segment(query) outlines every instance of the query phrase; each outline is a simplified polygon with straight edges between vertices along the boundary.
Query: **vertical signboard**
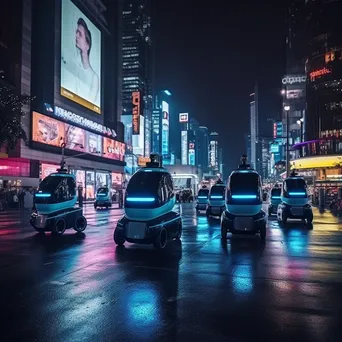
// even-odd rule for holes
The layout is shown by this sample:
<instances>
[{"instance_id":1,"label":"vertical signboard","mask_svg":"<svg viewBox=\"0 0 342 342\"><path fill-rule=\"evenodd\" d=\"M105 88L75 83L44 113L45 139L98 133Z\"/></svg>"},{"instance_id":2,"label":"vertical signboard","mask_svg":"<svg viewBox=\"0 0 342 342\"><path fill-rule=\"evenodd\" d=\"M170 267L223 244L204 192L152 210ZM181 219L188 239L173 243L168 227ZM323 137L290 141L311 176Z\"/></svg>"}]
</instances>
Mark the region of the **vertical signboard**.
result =
<instances>
[{"instance_id":1,"label":"vertical signboard","mask_svg":"<svg viewBox=\"0 0 342 342\"><path fill-rule=\"evenodd\" d=\"M187 165L188 163L188 132L186 131L181 131L181 164L183 165Z\"/></svg>"},{"instance_id":2,"label":"vertical signboard","mask_svg":"<svg viewBox=\"0 0 342 342\"><path fill-rule=\"evenodd\" d=\"M162 102L162 155L168 155L169 153L169 105L167 102L163 101Z\"/></svg>"},{"instance_id":3,"label":"vertical signboard","mask_svg":"<svg viewBox=\"0 0 342 342\"><path fill-rule=\"evenodd\" d=\"M210 167L213 169L218 169L218 160L217 141L211 141L210 144Z\"/></svg>"},{"instance_id":4,"label":"vertical signboard","mask_svg":"<svg viewBox=\"0 0 342 342\"><path fill-rule=\"evenodd\" d=\"M141 101L140 92L138 91L134 92L132 92L132 103L133 107L132 112L132 135L139 135L140 133L140 119L141 105Z\"/></svg>"},{"instance_id":5,"label":"vertical signboard","mask_svg":"<svg viewBox=\"0 0 342 342\"><path fill-rule=\"evenodd\" d=\"M195 143L191 142L189 144L189 155L188 153L189 159L189 165L195 166Z\"/></svg>"}]
</instances>

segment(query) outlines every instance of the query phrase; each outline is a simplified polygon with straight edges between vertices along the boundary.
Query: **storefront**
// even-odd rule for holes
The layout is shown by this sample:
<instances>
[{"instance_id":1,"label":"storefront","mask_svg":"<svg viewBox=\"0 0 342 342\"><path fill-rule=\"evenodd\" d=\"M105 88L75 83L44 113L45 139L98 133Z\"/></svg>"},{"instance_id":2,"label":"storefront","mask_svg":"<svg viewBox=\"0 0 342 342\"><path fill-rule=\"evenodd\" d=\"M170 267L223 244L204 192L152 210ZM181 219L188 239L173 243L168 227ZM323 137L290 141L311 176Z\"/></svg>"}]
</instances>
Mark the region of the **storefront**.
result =
<instances>
[{"instance_id":1,"label":"storefront","mask_svg":"<svg viewBox=\"0 0 342 342\"><path fill-rule=\"evenodd\" d=\"M98 188L103 187L107 187L114 193L118 192L122 188L123 182L123 174L118 172L114 172L102 170L89 169L69 168L70 173L74 174L76 178L76 182L78 187L82 187L83 191L83 196L86 200L90 201L95 199L95 195ZM41 163L41 179L56 171L59 166L60 165L54 164Z\"/></svg>"},{"instance_id":2,"label":"storefront","mask_svg":"<svg viewBox=\"0 0 342 342\"><path fill-rule=\"evenodd\" d=\"M317 202L319 197L319 193L321 190L321 196L323 196L325 204L329 205L333 200L338 198L342 188L342 155L328 155L324 156L310 157L302 158L291 161L291 169L295 170L300 175L304 176L308 182L310 192L313 196L313 201Z\"/></svg>"}]
</instances>

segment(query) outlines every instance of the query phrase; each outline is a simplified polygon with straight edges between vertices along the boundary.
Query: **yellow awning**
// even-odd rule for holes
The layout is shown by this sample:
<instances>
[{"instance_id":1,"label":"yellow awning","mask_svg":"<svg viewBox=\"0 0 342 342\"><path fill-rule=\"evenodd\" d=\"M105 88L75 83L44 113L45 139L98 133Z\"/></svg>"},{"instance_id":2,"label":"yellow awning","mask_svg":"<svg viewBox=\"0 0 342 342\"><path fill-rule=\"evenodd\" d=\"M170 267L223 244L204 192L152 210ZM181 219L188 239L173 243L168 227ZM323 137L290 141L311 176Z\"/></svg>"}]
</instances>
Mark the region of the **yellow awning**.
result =
<instances>
[{"instance_id":1,"label":"yellow awning","mask_svg":"<svg viewBox=\"0 0 342 342\"><path fill-rule=\"evenodd\" d=\"M300 158L295 160L291 160L290 165L292 170L293 169L299 170L303 169L307 169L328 168L333 168L342 167L342 155L333 155L329 156L325 156L309 157Z\"/></svg>"}]
</instances>

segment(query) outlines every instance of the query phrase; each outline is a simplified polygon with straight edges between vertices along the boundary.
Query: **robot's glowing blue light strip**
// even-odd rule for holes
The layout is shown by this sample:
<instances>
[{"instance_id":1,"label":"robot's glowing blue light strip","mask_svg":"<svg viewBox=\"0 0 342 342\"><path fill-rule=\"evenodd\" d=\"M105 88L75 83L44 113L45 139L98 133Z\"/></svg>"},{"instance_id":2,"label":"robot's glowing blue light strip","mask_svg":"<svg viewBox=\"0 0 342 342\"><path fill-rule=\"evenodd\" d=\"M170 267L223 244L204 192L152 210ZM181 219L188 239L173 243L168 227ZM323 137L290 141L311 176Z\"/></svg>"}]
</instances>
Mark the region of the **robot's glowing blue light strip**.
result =
<instances>
[{"instance_id":1,"label":"robot's glowing blue light strip","mask_svg":"<svg viewBox=\"0 0 342 342\"><path fill-rule=\"evenodd\" d=\"M52 197L51 196L51 194L41 193L37 193L36 192L35 197L46 198Z\"/></svg>"},{"instance_id":2,"label":"robot's glowing blue light strip","mask_svg":"<svg viewBox=\"0 0 342 342\"><path fill-rule=\"evenodd\" d=\"M214 196L210 196L211 199L223 199L223 196L218 196L212 195Z\"/></svg>"},{"instance_id":3,"label":"robot's glowing blue light strip","mask_svg":"<svg viewBox=\"0 0 342 342\"><path fill-rule=\"evenodd\" d=\"M103 193L99 193L96 195L101 196L105 196L107 195Z\"/></svg>"},{"instance_id":4,"label":"robot's glowing blue light strip","mask_svg":"<svg viewBox=\"0 0 342 342\"><path fill-rule=\"evenodd\" d=\"M203 199L207 199L209 197L205 196L198 196L198 198Z\"/></svg>"},{"instance_id":5,"label":"robot's glowing blue light strip","mask_svg":"<svg viewBox=\"0 0 342 342\"><path fill-rule=\"evenodd\" d=\"M257 196L255 195L232 195L232 198L235 199L256 199Z\"/></svg>"},{"instance_id":6,"label":"robot's glowing blue light strip","mask_svg":"<svg viewBox=\"0 0 342 342\"><path fill-rule=\"evenodd\" d=\"M272 196L272 199L281 199L281 196Z\"/></svg>"},{"instance_id":7,"label":"robot's glowing blue light strip","mask_svg":"<svg viewBox=\"0 0 342 342\"><path fill-rule=\"evenodd\" d=\"M292 196L303 196L307 194L304 192L289 192L289 195Z\"/></svg>"},{"instance_id":8,"label":"robot's glowing blue light strip","mask_svg":"<svg viewBox=\"0 0 342 342\"><path fill-rule=\"evenodd\" d=\"M155 198L151 197L129 197L125 199L129 202L154 202L155 200Z\"/></svg>"}]
</instances>

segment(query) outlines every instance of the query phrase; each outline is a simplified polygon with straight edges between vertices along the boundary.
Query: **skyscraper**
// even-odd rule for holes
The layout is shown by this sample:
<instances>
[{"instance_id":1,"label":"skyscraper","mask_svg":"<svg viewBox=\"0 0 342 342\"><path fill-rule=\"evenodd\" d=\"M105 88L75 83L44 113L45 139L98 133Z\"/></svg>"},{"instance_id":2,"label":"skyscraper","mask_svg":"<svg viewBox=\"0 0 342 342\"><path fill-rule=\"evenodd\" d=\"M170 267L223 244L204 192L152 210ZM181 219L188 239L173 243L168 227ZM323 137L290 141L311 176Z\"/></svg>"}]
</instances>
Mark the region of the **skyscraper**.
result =
<instances>
[{"instance_id":1,"label":"skyscraper","mask_svg":"<svg viewBox=\"0 0 342 342\"><path fill-rule=\"evenodd\" d=\"M136 115L143 115L143 119L139 120L139 133L134 135L141 137L133 139L133 152L136 144L136 150L144 154L149 155L151 150L151 132L152 110L152 79L153 73L151 29L151 8L149 0L133 0L129 1L124 1L122 7L122 83L122 99L123 115L132 115L133 106L132 101L132 92L139 92L141 100L141 106L139 106L140 113ZM129 120L122 120L126 122Z\"/></svg>"},{"instance_id":2,"label":"skyscraper","mask_svg":"<svg viewBox=\"0 0 342 342\"><path fill-rule=\"evenodd\" d=\"M208 128L204 126L199 126L198 135L198 166L202 168L202 170L204 173L208 172L209 160L209 137Z\"/></svg>"},{"instance_id":3,"label":"skyscraper","mask_svg":"<svg viewBox=\"0 0 342 342\"><path fill-rule=\"evenodd\" d=\"M300 142L304 139L304 134L303 130L304 126L306 103L306 87L305 64L305 0L290 0L287 11L286 24L285 51L285 62L284 75L282 79L282 92L283 100L282 107L289 106L290 110L286 111L282 110L282 123L284 130L289 136L289 144L291 145ZM294 152L290 150L291 159L295 157ZM288 122L289 127L286 126Z\"/></svg>"},{"instance_id":4,"label":"skyscraper","mask_svg":"<svg viewBox=\"0 0 342 342\"><path fill-rule=\"evenodd\" d=\"M256 84L255 88L254 93L250 94L250 137L251 149L250 147L251 154L251 158L250 162L252 167L258 169L258 137L259 133L258 110L258 89Z\"/></svg>"},{"instance_id":5,"label":"skyscraper","mask_svg":"<svg viewBox=\"0 0 342 342\"><path fill-rule=\"evenodd\" d=\"M307 42L306 61L307 83L307 105L306 136L307 140L312 140L323 136L327 137L331 135L337 138L337 131L342 132L342 65L342 23L341 19L342 7L342 0L329 1L325 0L318 1L306 0L306 34Z\"/></svg>"}]
</instances>

